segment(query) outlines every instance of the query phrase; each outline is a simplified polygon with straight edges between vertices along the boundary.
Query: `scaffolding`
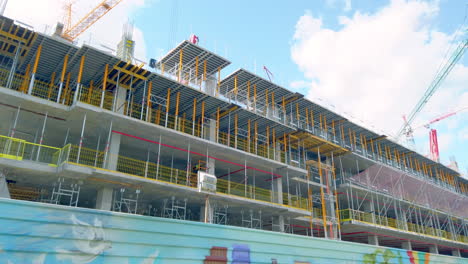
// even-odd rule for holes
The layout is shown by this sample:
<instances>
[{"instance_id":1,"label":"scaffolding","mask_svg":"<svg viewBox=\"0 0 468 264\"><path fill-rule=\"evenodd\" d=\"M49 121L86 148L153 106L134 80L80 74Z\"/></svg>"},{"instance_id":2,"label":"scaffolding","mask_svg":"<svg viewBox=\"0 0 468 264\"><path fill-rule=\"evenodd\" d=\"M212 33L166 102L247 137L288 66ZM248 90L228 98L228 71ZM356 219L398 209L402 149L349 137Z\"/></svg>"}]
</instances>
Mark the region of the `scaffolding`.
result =
<instances>
[{"instance_id":1,"label":"scaffolding","mask_svg":"<svg viewBox=\"0 0 468 264\"><path fill-rule=\"evenodd\" d=\"M81 188L81 184L77 183L65 184L65 178L59 177L53 185L54 186L52 192L51 196L48 203L58 204L76 207L78 206L79 196Z\"/></svg>"},{"instance_id":2,"label":"scaffolding","mask_svg":"<svg viewBox=\"0 0 468 264\"><path fill-rule=\"evenodd\" d=\"M135 195L132 194L127 192L126 194L126 188L121 188L117 191L116 189L114 192L114 196L115 198L113 204L112 210L118 212L124 212L132 214L137 214L138 206L138 204L139 196L141 192L140 188L135 190Z\"/></svg>"},{"instance_id":3,"label":"scaffolding","mask_svg":"<svg viewBox=\"0 0 468 264\"><path fill-rule=\"evenodd\" d=\"M111 185L114 191L111 209L115 211L184 220L195 220L224 225L236 225L250 228L271 230L330 239L349 239L349 229L372 227L393 231L400 235L434 239L453 244L467 242L468 184L456 172L392 142L384 136L367 130L304 98L243 69L238 70L221 80L220 72L230 62L212 53L185 41L160 60L154 73L90 48L66 45L46 36L36 34L29 30L31 35L21 35L18 43L7 43L12 48L0 51L0 85L9 89L9 96L31 96L41 99L37 104L46 102L69 106L54 112L69 111L73 123L33 106L29 109L2 102L0 106L10 111L12 120L7 132L0 134L0 158L66 170L68 165L92 169L101 184ZM66 184L62 176L53 186L51 197L47 202L78 207L81 183ZM198 171L204 171L216 177L215 187L209 194L196 192ZM160 193L148 188L152 183L166 192ZM102 119L90 114L91 110L101 112ZM33 193L17 197L21 199L33 199ZM52 55L48 45L58 46ZM145 191L145 199L139 199L141 189ZM10 34L15 33L15 25L10 25ZM58 119L64 124L50 125ZM1 31L0 39L9 39ZM180 199L176 199L176 195L189 198ZM102 176L112 174L112 179Z\"/></svg>"}]
</instances>

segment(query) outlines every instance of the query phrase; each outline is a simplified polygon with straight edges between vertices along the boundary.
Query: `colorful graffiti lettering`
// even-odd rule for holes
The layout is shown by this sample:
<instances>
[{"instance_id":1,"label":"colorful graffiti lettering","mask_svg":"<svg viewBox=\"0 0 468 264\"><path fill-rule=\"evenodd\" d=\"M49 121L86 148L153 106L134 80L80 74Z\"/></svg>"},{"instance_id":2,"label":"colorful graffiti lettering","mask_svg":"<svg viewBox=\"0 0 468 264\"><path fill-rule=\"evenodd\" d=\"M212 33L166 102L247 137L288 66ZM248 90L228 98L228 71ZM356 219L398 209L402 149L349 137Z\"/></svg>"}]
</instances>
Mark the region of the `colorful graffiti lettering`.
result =
<instances>
[{"instance_id":1,"label":"colorful graffiti lettering","mask_svg":"<svg viewBox=\"0 0 468 264\"><path fill-rule=\"evenodd\" d=\"M407 251L407 254L409 258L411 264L429 264L430 262L430 254L428 253L419 252L411 251Z\"/></svg>"}]
</instances>

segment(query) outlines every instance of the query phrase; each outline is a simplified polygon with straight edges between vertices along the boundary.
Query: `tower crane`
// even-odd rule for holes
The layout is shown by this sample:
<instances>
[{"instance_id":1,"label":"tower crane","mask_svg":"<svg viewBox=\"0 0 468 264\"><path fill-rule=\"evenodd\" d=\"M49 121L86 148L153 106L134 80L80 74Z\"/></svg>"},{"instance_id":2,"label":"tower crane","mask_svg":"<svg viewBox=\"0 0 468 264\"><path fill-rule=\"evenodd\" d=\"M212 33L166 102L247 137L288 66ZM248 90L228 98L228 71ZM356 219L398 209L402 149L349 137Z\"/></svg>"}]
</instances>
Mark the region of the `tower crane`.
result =
<instances>
[{"instance_id":1,"label":"tower crane","mask_svg":"<svg viewBox=\"0 0 468 264\"><path fill-rule=\"evenodd\" d=\"M404 124L400 129L397 135L397 139L401 137L405 133L409 142L414 142L413 138L411 125L417 115L427 103L434 93L440 86L447 76L451 71L455 65L461 58L468 47L468 37L459 43L454 51L449 58L438 71L435 77L421 98L408 116L409 117L404 117Z\"/></svg>"},{"instance_id":2,"label":"tower crane","mask_svg":"<svg viewBox=\"0 0 468 264\"><path fill-rule=\"evenodd\" d=\"M455 111L450 112L436 118L424 124L415 127L414 130L424 127L428 129L430 129L429 134L430 157L433 161L439 162L439 149L438 144L437 133L436 129L432 129L431 126L433 124L440 121L455 115L460 112L468 109L468 107L464 107Z\"/></svg>"},{"instance_id":3,"label":"tower crane","mask_svg":"<svg viewBox=\"0 0 468 264\"><path fill-rule=\"evenodd\" d=\"M66 21L67 21L65 30L62 34L62 37L68 40L73 41L81 34L85 31L92 25L116 6L124 0L103 0L75 24L71 26L71 5L69 5L67 15Z\"/></svg>"}]
</instances>

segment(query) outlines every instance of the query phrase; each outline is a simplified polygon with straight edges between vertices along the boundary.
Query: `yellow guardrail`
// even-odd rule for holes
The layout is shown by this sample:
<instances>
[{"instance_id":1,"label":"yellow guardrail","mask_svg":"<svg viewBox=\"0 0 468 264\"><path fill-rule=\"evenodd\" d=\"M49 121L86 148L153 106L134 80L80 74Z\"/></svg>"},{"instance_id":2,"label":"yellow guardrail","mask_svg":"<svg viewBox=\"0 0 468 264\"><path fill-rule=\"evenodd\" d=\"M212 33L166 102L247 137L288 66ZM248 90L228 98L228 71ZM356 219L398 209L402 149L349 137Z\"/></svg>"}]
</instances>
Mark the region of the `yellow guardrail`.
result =
<instances>
[{"instance_id":1,"label":"yellow guardrail","mask_svg":"<svg viewBox=\"0 0 468 264\"><path fill-rule=\"evenodd\" d=\"M455 241L460 242L468 243L468 236L458 235L442 230L437 229L430 227L423 226L408 222L401 221L396 219L355 210L349 209L340 210L340 218L341 222L346 222L352 220L362 222L369 224L383 226L408 232L412 232L424 235L429 236L451 240Z\"/></svg>"},{"instance_id":2,"label":"yellow guardrail","mask_svg":"<svg viewBox=\"0 0 468 264\"><path fill-rule=\"evenodd\" d=\"M0 136L0 158L4 158L16 160L28 160L40 162L49 164L51 166L57 166L59 160L61 149L59 148L44 145L28 142L27 141L15 138L3 136Z\"/></svg>"}]
</instances>

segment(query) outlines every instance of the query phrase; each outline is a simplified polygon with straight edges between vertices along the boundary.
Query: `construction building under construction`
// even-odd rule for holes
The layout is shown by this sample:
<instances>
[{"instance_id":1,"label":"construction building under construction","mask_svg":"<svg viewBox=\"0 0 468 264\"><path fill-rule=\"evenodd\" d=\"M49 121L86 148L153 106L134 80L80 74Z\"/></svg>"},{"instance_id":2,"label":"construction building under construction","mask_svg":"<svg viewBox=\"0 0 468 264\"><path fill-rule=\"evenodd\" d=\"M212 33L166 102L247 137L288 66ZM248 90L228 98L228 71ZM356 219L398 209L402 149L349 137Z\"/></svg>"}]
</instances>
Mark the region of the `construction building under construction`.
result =
<instances>
[{"instance_id":1,"label":"construction building under construction","mask_svg":"<svg viewBox=\"0 0 468 264\"><path fill-rule=\"evenodd\" d=\"M221 74L230 61L189 41L184 41L147 69L116 56L87 45L77 46L59 37L38 33L5 17L0 17L0 166L8 184L8 196L17 199L150 216L266 230L315 237L461 257L468 257L468 182L456 171L402 146L383 135L376 133L354 123L344 117L245 69L239 69L229 74Z\"/></svg>"}]
</instances>

